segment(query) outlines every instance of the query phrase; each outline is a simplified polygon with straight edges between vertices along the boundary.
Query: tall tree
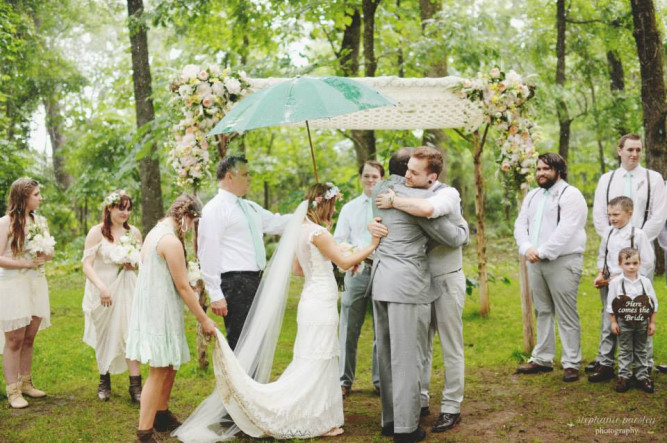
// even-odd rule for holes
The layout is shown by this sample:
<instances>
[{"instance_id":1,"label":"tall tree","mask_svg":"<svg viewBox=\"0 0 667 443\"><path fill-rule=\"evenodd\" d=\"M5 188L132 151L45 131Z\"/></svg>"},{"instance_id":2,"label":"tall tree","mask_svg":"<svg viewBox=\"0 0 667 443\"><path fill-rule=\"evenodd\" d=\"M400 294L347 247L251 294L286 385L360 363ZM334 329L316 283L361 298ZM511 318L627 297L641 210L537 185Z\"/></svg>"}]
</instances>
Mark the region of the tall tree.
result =
<instances>
[{"instance_id":1,"label":"tall tree","mask_svg":"<svg viewBox=\"0 0 667 443\"><path fill-rule=\"evenodd\" d=\"M147 31L142 0L127 0L128 10L134 89L136 118L139 134L150 135L150 126L155 117L152 96L152 85L148 51ZM142 224L145 231L150 230L164 214L161 190L161 185L158 152L154 141L149 141L149 151L140 161L142 216Z\"/></svg>"},{"instance_id":2,"label":"tall tree","mask_svg":"<svg viewBox=\"0 0 667 443\"><path fill-rule=\"evenodd\" d=\"M632 11L634 26L634 33L640 65L641 79L641 94L646 145L647 166L661 173L663 177L667 175L667 135L666 131L667 99L664 76L664 63L665 57L663 44L657 24L654 4L652 0L631 0Z\"/></svg>"},{"instance_id":3,"label":"tall tree","mask_svg":"<svg viewBox=\"0 0 667 443\"><path fill-rule=\"evenodd\" d=\"M566 38L566 26L567 12L565 6L565 0L557 0L557 7L556 21L557 29L557 38L556 49L557 61L555 83L560 89L556 104L557 113L559 122L559 153L563 158L567 160L569 152L569 144L572 120L569 115L567 104L563 96L565 81Z\"/></svg>"}]
</instances>

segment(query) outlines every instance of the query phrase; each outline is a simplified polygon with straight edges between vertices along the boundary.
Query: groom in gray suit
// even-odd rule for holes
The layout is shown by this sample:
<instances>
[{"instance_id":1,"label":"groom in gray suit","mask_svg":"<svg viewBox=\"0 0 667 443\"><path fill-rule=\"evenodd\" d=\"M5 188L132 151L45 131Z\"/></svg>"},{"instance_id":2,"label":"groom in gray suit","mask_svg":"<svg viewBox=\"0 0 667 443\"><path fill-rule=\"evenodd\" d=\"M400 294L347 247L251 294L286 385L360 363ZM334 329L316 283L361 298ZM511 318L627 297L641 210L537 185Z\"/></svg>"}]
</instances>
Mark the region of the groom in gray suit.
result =
<instances>
[{"instance_id":1,"label":"groom in gray suit","mask_svg":"<svg viewBox=\"0 0 667 443\"><path fill-rule=\"evenodd\" d=\"M439 291L431 287L431 277L426 256L427 242L431 239L453 248L460 247L468 238L467 225L455 225L446 217L431 219L416 217L395 209L379 209L375 205L374 215L380 217L389 230L387 237L383 238L376 252L371 279L376 330L382 407L382 435L394 435L394 442L415 442L425 439L426 432L418 426L420 413L420 376L431 316L431 304L440 295ZM403 177L412 150L405 148L398 151L391 159L389 165L390 178L374 188L374 198L392 188L397 195L423 198L432 195L432 191L426 189L408 188ZM427 166L430 179L436 180L442 167L442 158L438 161L429 161Z\"/></svg>"}]
</instances>

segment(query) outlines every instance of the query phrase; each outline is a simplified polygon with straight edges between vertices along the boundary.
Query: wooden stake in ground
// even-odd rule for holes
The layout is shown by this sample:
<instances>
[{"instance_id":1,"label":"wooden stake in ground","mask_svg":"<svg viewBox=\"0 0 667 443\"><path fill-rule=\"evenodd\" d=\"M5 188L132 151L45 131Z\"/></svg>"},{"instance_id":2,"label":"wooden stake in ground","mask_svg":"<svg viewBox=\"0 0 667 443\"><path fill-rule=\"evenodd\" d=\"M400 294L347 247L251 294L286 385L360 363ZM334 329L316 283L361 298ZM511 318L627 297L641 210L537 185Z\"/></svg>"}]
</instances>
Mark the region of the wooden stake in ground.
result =
<instances>
[{"instance_id":1,"label":"wooden stake in ground","mask_svg":"<svg viewBox=\"0 0 667 443\"><path fill-rule=\"evenodd\" d=\"M475 181L475 208L477 223L477 245L478 275L480 299L480 316L487 317L490 312L490 306L488 282L485 229L484 179L483 179L482 156L484 145L489 128L489 125L487 125L481 138L478 130L473 133L473 142L474 152L473 156Z\"/></svg>"}]
</instances>

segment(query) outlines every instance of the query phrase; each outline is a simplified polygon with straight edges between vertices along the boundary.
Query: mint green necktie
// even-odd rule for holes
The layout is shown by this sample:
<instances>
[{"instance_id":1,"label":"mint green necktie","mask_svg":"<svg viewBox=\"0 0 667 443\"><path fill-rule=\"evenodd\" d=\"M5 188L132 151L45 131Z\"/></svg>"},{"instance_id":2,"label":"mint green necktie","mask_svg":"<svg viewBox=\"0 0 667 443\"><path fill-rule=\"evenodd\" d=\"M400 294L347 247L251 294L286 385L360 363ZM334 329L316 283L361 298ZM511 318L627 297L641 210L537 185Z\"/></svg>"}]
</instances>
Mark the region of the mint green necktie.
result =
<instances>
[{"instance_id":1,"label":"mint green necktie","mask_svg":"<svg viewBox=\"0 0 667 443\"><path fill-rule=\"evenodd\" d=\"M533 221L534 227L532 234L532 242L533 246L537 248L539 244L539 238L543 216L545 208L546 203L550 194L549 190L545 189L539 204Z\"/></svg>"},{"instance_id":2,"label":"mint green necktie","mask_svg":"<svg viewBox=\"0 0 667 443\"><path fill-rule=\"evenodd\" d=\"M363 238L364 246L371 244L371 234L368 230L368 224L373 220L372 202L369 196L366 200L366 222L364 226L364 234Z\"/></svg>"},{"instance_id":3,"label":"mint green necktie","mask_svg":"<svg viewBox=\"0 0 667 443\"><path fill-rule=\"evenodd\" d=\"M626 197L632 198L632 183L633 173L631 172L626 172L625 176L624 174L625 180L625 191L624 193Z\"/></svg>"},{"instance_id":4,"label":"mint green necktie","mask_svg":"<svg viewBox=\"0 0 667 443\"><path fill-rule=\"evenodd\" d=\"M249 227L256 255L256 261L259 268L263 270L266 264L266 255L263 243L263 239L256 230L256 226L250 214L249 206L245 200L237 197L237 202L245 216Z\"/></svg>"}]
</instances>

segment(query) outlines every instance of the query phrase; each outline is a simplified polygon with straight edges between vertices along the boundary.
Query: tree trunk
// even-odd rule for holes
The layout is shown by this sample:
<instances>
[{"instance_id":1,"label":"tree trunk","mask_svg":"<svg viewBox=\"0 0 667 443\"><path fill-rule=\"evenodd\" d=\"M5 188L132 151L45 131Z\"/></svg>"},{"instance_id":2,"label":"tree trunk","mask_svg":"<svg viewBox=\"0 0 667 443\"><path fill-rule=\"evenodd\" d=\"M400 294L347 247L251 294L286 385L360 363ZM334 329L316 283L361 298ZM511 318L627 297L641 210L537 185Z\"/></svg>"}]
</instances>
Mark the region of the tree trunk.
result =
<instances>
[{"instance_id":1,"label":"tree trunk","mask_svg":"<svg viewBox=\"0 0 667 443\"><path fill-rule=\"evenodd\" d=\"M485 141L489 126L487 125L481 138L478 129L473 135L473 142L474 152L473 156L475 183L475 207L477 223L477 250L480 304L480 316L487 317L490 312L489 290L488 285L487 263L485 229L484 175L483 174L482 155Z\"/></svg>"},{"instance_id":2,"label":"tree trunk","mask_svg":"<svg viewBox=\"0 0 667 443\"><path fill-rule=\"evenodd\" d=\"M128 11L134 88L136 117L138 130L142 131L145 125L150 125L154 119L154 109L152 95L151 77L148 53L147 31L143 15L143 0L128 0ZM155 143L151 143L149 155L140 160L142 223L144 232L149 231L164 214L161 190L161 185L158 152Z\"/></svg>"},{"instance_id":3,"label":"tree trunk","mask_svg":"<svg viewBox=\"0 0 667 443\"><path fill-rule=\"evenodd\" d=\"M427 129L423 131L422 144L426 146L430 146L442 152L443 156L444 164L447 165L447 152L445 149L445 143L447 137L442 129ZM431 0L420 0L420 15L422 31L425 29L425 21L433 18L436 14L442 10L442 2ZM447 75L447 66L446 59L445 57L435 62L426 68L425 77L443 77ZM439 178L443 182L447 180L447 168L444 168Z\"/></svg>"},{"instance_id":4,"label":"tree trunk","mask_svg":"<svg viewBox=\"0 0 667 443\"><path fill-rule=\"evenodd\" d=\"M560 88L560 93L562 94L564 90L565 78L566 35L566 17L565 0L557 0L557 34L556 53L557 57L556 78L556 83ZM556 106L560 129L559 134L559 153L566 161L569 153L569 147L571 120L569 116L568 108L561 94L557 101Z\"/></svg>"},{"instance_id":5,"label":"tree trunk","mask_svg":"<svg viewBox=\"0 0 667 443\"><path fill-rule=\"evenodd\" d=\"M667 173L667 135L666 130L667 98L664 77L664 57L662 41L657 25L653 0L631 0L634 28L634 33L640 65L643 119L645 134L645 149L648 167L659 172L665 177Z\"/></svg>"},{"instance_id":6,"label":"tree trunk","mask_svg":"<svg viewBox=\"0 0 667 443\"><path fill-rule=\"evenodd\" d=\"M608 50L607 55L608 67L610 79L610 89L613 99L613 103L612 112L614 116L613 124L615 133L620 137L628 132L625 120L626 110L625 95L624 69L620 57L616 51Z\"/></svg>"},{"instance_id":7,"label":"tree trunk","mask_svg":"<svg viewBox=\"0 0 667 443\"><path fill-rule=\"evenodd\" d=\"M599 111L597 105L595 86L593 82L592 78L588 77L588 82L591 93L591 99L592 103L595 126L596 139L598 146L598 152L601 171L603 175L606 171L604 156L604 151L602 130L600 120Z\"/></svg>"},{"instance_id":8,"label":"tree trunk","mask_svg":"<svg viewBox=\"0 0 667 443\"><path fill-rule=\"evenodd\" d=\"M527 355L531 353L535 345L535 332L532 301L529 282L526 259L525 256L520 254L519 256L520 260L520 291L522 314L522 318L524 345L524 351ZM526 194L525 188L521 193L519 200L518 206L520 209Z\"/></svg>"},{"instance_id":9,"label":"tree trunk","mask_svg":"<svg viewBox=\"0 0 667 443\"><path fill-rule=\"evenodd\" d=\"M61 152L65 142L65 138L62 127L63 119L60 113L61 105L57 99L53 96L49 96L44 99L44 104L46 115L45 124L48 132L52 147L52 155L55 178L58 185L61 189L67 189L73 184L73 177L64 170L64 159Z\"/></svg>"}]
</instances>

